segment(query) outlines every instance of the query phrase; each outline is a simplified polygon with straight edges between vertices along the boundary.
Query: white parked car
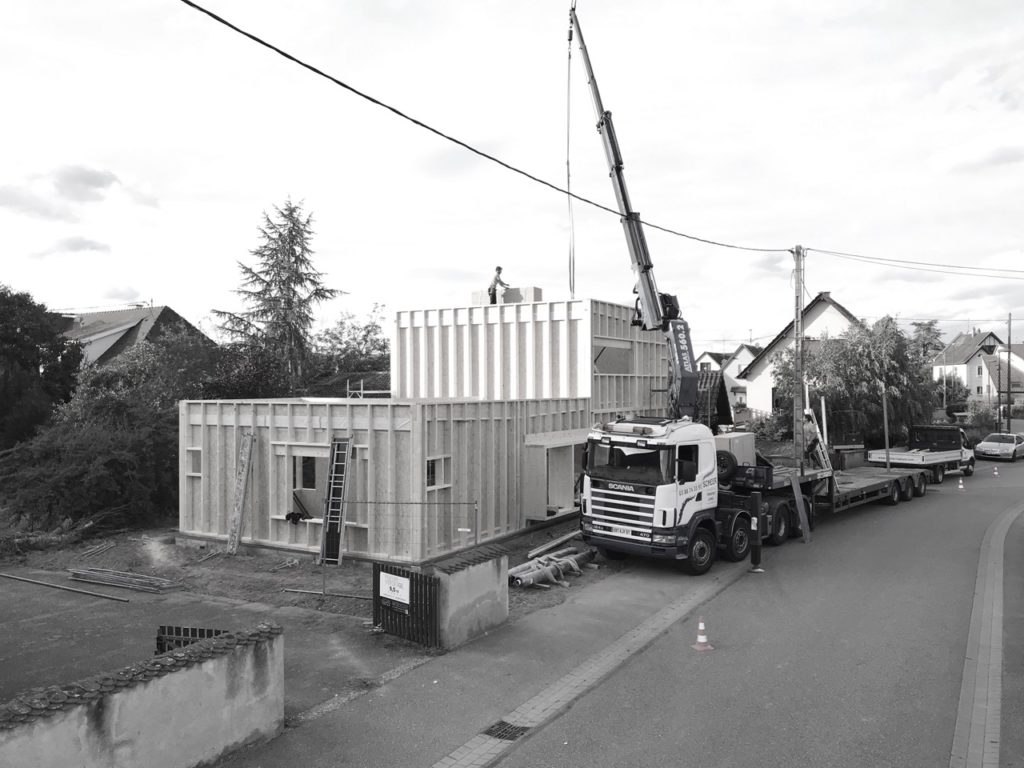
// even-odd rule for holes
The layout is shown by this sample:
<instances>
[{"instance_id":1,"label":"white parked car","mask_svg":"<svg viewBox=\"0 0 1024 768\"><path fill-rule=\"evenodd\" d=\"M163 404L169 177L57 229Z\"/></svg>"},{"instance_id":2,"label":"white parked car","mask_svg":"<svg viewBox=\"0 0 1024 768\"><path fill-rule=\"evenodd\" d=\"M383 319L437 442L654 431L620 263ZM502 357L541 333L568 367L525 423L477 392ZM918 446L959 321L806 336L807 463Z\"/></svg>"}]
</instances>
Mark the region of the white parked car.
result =
<instances>
[{"instance_id":1,"label":"white parked car","mask_svg":"<svg viewBox=\"0 0 1024 768\"><path fill-rule=\"evenodd\" d=\"M1024 457L1024 436L1019 434L1003 433L991 433L973 447L976 458L999 459L1014 461L1019 457Z\"/></svg>"}]
</instances>

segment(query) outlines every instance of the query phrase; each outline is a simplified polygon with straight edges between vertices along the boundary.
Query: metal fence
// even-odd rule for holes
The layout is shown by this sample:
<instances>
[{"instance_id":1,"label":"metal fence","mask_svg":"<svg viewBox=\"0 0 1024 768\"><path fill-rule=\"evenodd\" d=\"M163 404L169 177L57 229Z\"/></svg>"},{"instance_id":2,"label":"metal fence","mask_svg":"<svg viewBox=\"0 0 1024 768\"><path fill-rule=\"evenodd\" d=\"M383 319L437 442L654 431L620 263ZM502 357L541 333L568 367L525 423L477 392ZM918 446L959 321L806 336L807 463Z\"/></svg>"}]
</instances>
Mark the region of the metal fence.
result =
<instances>
[{"instance_id":1,"label":"metal fence","mask_svg":"<svg viewBox=\"0 0 1024 768\"><path fill-rule=\"evenodd\" d=\"M429 576L391 564L375 563L373 572L374 624L386 632L428 647L438 647L440 643L438 604L440 578Z\"/></svg>"},{"instance_id":2,"label":"metal fence","mask_svg":"<svg viewBox=\"0 0 1024 768\"><path fill-rule=\"evenodd\" d=\"M162 625L157 630L155 656L172 649L184 647L205 638L214 637L226 632L226 630L194 627L166 626Z\"/></svg>"}]
</instances>

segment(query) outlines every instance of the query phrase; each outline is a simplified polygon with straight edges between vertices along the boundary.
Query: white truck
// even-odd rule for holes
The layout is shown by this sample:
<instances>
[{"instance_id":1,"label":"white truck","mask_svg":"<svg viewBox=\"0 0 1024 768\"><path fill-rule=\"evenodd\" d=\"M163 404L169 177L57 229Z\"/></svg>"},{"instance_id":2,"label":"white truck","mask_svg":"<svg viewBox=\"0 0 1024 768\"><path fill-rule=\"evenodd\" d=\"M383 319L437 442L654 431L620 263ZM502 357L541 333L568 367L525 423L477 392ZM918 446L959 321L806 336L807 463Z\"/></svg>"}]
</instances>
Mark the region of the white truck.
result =
<instances>
[{"instance_id":1,"label":"white truck","mask_svg":"<svg viewBox=\"0 0 1024 768\"><path fill-rule=\"evenodd\" d=\"M711 568L720 548L727 559L739 562L749 554L752 519L756 514L763 539L779 545L798 529L793 481L807 493L802 496L809 527L813 524L814 495L810 488L832 476L830 469L797 469L774 467L756 460L753 433L731 433L715 436L707 426L690 420L640 416L618 419L595 428L588 437L581 500L581 526L583 539L608 559L619 559L629 554L674 560L687 573L702 574ZM728 467L724 475L720 464L725 457Z\"/></svg>"},{"instance_id":2,"label":"white truck","mask_svg":"<svg viewBox=\"0 0 1024 768\"><path fill-rule=\"evenodd\" d=\"M910 427L908 445L894 448L872 450L868 452L868 460L872 465L928 469L931 473L933 482L940 484L948 472L959 471L965 476L971 476L975 468L975 457L971 443L963 429L955 425L918 425Z\"/></svg>"}]
</instances>

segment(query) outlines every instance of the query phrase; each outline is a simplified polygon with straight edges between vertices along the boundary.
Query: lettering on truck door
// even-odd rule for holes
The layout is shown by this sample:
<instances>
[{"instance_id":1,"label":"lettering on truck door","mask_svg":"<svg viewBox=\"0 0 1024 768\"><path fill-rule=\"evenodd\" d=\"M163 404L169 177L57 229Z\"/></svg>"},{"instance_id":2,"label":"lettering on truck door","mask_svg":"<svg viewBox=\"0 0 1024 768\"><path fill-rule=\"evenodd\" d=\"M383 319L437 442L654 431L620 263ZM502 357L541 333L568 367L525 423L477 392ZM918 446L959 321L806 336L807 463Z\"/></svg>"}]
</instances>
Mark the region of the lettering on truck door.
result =
<instances>
[{"instance_id":1,"label":"lettering on truck door","mask_svg":"<svg viewBox=\"0 0 1024 768\"><path fill-rule=\"evenodd\" d=\"M677 509L682 509L684 502L688 502L684 515L691 515L700 509L717 507L718 484L717 479L717 467L712 443L696 445L682 445L677 447Z\"/></svg>"}]
</instances>

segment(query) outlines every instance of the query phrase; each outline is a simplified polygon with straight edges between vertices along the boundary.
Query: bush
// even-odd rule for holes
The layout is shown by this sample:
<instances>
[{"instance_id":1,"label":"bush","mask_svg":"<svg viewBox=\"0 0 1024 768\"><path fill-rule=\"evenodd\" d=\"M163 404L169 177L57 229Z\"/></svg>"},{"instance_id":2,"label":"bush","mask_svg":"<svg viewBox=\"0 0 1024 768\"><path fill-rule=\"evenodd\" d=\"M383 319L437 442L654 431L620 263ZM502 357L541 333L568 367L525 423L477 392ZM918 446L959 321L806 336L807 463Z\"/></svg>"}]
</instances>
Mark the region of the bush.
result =
<instances>
[{"instance_id":1,"label":"bush","mask_svg":"<svg viewBox=\"0 0 1024 768\"><path fill-rule=\"evenodd\" d=\"M113 528L150 523L177 509L177 445L176 422L172 414L161 414L123 429L111 429L109 425L61 423L55 424L34 438L0 454L0 487L7 489L3 502L6 512L15 522L33 530L50 530L67 520L75 524L91 521L99 528Z\"/></svg>"},{"instance_id":2,"label":"bush","mask_svg":"<svg viewBox=\"0 0 1024 768\"><path fill-rule=\"evenodd\" d=\"M749 430L755 434L756 439L773 442L792 440L793 436L791 417L773 413L766 416L755 417L750 424Z\"/></svg>"}]
</instances>

